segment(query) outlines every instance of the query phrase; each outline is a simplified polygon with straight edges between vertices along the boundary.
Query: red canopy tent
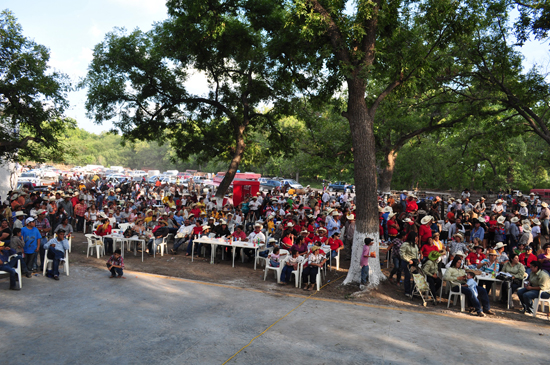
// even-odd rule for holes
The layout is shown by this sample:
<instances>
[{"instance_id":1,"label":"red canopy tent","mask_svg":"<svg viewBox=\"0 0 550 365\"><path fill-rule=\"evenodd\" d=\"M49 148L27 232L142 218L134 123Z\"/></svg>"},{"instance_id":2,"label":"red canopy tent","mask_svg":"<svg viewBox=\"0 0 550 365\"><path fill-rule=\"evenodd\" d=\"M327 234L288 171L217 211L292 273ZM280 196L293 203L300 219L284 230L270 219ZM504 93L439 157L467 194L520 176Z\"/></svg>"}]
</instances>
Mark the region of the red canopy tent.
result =
<instances>
[{"instance_id":1,"label":"red canopy tent","mask_svg":"<svg viewBox=\"0 0 550 365\"><path fill-rule=\"evenodd\" d=\"M242 202L245 196L250 195L254 197L260 188L260 184L258 180L261 176L261 174L249 173L236 173L235 177L233 181L230 186L233 188L233 203L235 207ZM225 176L226 172L219 172L213 179L212 185L219 186Z\"/></svg>"}]
</instances>

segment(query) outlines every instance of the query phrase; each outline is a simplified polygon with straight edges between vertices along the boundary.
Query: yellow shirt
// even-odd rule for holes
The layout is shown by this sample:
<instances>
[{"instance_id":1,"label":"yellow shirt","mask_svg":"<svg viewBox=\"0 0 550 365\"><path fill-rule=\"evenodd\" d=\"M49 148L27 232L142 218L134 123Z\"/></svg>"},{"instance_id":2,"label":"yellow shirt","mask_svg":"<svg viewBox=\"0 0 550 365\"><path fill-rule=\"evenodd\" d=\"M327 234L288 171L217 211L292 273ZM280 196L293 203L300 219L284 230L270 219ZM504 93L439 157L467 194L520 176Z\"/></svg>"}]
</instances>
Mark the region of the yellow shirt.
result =
<instances>
[{"instance_id":1,"label":"yellow shirt","mask_svg":"<svg viewBox=\"0 0 550 365\"><path fill-rule=\"evenodd\" d=\"M290 188L288 191L288 194L291 195L295 194L295 190L294 188Z\"/></svg>"},{"instance_id":2,"label":"yellow shirt","mask_svg":"<svg viewBox=\"0 0 550 365\"><path fill-rule=\"evenodd\" d=\"M144 220L145 223L148 223L152 221L152 217L146 217Z\"/></svg>"},{"instance_id":3,"label":"yellow shirt","mask_svg":"<svg viewBox=\"0 0 550 365\"><path fill-rule=\"evenodd\" d=\"M273 232L275 228L275 224L274 224L273 220L269 220L267 224L267 227L269 232Z\"/></svg>"}]
</instances>

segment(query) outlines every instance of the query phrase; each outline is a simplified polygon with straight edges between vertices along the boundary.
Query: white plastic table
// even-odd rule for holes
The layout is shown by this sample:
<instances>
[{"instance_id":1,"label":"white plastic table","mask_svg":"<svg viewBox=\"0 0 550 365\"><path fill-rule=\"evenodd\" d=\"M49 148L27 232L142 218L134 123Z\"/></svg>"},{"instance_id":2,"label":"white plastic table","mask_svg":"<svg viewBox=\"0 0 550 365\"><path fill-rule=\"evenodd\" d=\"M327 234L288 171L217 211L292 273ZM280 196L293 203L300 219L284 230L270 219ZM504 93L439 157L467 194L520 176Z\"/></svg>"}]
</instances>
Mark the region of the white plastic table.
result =
<instances>
[{"instance_id":1,"label":"white plastic table","mask_svg":"<svg viewBox=\"0 0 550 365\"><path fill-rule=\"evenodd\" d=\"M232 267L234 267L235 254L237 248L246 248L254 250L254 257L256 257L257 250L265 247L265 244L256 245L247 241L226 241L225 239L221 239L201 237L197 239L193 240L193 243L198 242L196 243L209 244L212 246L211 255L211 259L210 263L213 264L214 263L215 253L218 245L232 248ZM192 249L192 262L194 255L194 243ZM254 259L254 270L256 270L256 259Z\"/></svg>"},{"instance_id":2,"label":"white plastic table","mask_svg":"<svg viewBox=\"0 0 550 365\"><path fill-rule=\"evenodd\" d=\"M106 235L103 237L110 238L113 240L113 252L116 248L116 245L117 241L120 242L121 246L121 255L124 259L124 246L125 242L128 242L128 238L127 238L122 235L110 234L112 235Z\"/></svg>"},{"instance_id":3,"label":"white plastic table","mask_svg":"<svg viewBox=\"0 0 550 365\"><path fill-rule=\"evenodd\" d=\"M496 292L495 283L502 283L502 280L501 280L494 278L493 278L489 275L486 276L482 275L476 275L476 281L479 283L480 280L489 281L493 282L492 283L491 291L492 293L492 297L493 301L496 301ZM511 297L509 293L509 295L509 300ZM508 305L509 307L509 302Z\"/></svg>"}]
</instances>

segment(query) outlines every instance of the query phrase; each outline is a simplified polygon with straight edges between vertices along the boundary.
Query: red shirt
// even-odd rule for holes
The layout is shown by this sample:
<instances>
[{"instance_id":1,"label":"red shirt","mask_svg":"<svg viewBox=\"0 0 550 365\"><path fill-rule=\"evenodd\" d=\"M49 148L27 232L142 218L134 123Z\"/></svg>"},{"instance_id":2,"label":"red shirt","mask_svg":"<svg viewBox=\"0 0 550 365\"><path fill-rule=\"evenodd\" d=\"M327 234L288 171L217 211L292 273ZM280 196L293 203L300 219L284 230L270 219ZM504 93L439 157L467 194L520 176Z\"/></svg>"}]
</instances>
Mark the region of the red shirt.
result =
<instances>
[{"instance_id":1,"label":"red shirt","mask_svg":"<svg viewBox=\"0 0 550 365\"><path fill-rule=\"evenodd\" d=\"M452 223L456 222L455 221L455 214L452 212L448 212L447 215L448 220Z\"/></svg>"},{"instance_id":2,"label":"red shirt","mask_svg":"<svg viewBox=\"0 0 550 365\"><path fill-rule=\"evenodd\" d=\"M438 247L435 245L429 246L431 245L426 244L421 247L421 252L423 256L424 257L428 257L431 251L438 251Z\"/></svg>"},{"instance_id":3,"label":"red shirt","mask_svg":"<svg viewBox=\"0 0 550 365\"><path fill-rule=\"evenodd\" d=\"M478 255L477 253L473 252L472 252L467 256L468 257L465 259L469 261L471 265L476 265L480 263L481 263L482 260L486 258L486 256L482 253Z\"/></svg>"},{"instance_id":4,"label":"red shirt","mask_svg":"<svg viewBox=\"0 0 550 365\"><path fill-rule=\"evenodd\" d=\"M201 213L201 212L200 208L193 208L192 210L191 208L191 213L194 214L195 218L199 218Z\"/></svg>"},{"instance_id":5,"label":"red shirt","mask_svg":"<svg viewBox=\"0 0 550 365\"><path fill-rule=\"evenodd\" d=\"M406 203L406 212L414 212L418 210L418 206L416 202L417 201L411 200Z\"/></svg>"},{"instance_id":6,"label":"red shirt","mask_svg":"<svg viewBox=\"0 0 550 365\"><path fill-rule=\"evenodd\" d=\"M391 219L387 221L388 234L391 236L397 236L398 234L399 226L395 220Z\"/></svg>"},{"instance_id":7,"label":"red shirt","mask_svg":"<svg viewBox=\"0 0 550 365\"><path fill-rule=\"evenodd\" d=\"M110 224L109 224L106 229L103 230L103 225L99 225L95 233L96 235L101 236L110 235L111 233L112 228Z\"/></svg>"},{"instance_id":8,"label":"red shirt","mask_svg":"<svg viewBox=\"0 0 550 365\"><path fill-rule=\"evenodd\" d=\"M428 240L428 238L432 237L432 233L430 228L427 225L423 224L421 225L420 226L418 232L421 239L421 242L427 242Z\"/></svg>"},{"instance_id":9,"label":"red shirt","mask_svg":"<svg viewBox=\"0 0 550 365\"><path fill-rule=\"evenodd\" d=\"M328 244L329 244L332 251L337 250L338 248L343 246L343 242L339 239L335 239L331 238L328 240Z\"/></svg>"},{"instance_id":10,"label":"red shirt","mask_svg":"<svg viewBox=\"0 0 550 365\"><path fill-rule=\"evenodd\" d=\"M519 255L519 262L523 264L526 268L529 268L532 261L537 261L537 256L531 253L526 259L527 254L524 252Z\"/></svg>"},{"instance_id":11,"label":"red shirt","mask_svg":"<svg viewBox=\"0 0 550 365\"><path fill-rule=\"evenodd\" d=\"M242 231L239 233L236 232L238 231L234 231L232 235L236 241L237 240L246 241L246 235L244 231Z\"/></svg>"},{"instance_id":12,"label":"red shirt","mask_svg":"<svg viewBox=\"0 0 550 365\"><path fill-rule=\"evenodd\" d=\"M193 235L199 235L201 234L203 230L202 226L196 226L194 227L193 228Z\"/></svg>"},{"instance_id":13,"label":"red shirt","mask_svg":"<svg viewBox=\"0 0 550 365\"><path fill-rule=\"evenodd\" d=\"M287 236L288 237L284 237L281 242L283 247L286 249L290 249L293 245L293 244L290 238Z\"/></svg>"}]
</instances>

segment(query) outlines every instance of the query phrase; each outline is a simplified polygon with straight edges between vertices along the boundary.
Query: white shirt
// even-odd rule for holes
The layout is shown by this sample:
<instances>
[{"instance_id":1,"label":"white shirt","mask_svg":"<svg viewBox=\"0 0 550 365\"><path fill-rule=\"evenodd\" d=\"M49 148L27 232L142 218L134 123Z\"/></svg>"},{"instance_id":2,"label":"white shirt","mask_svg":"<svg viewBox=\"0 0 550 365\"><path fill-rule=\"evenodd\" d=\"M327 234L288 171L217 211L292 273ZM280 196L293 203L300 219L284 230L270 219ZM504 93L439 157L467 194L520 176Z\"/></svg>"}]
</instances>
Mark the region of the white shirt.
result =
<instances>
[{"instance_id":1,"label":"white shirt","mask_svg":"<svg viewBox=\"0 0 550 365\"><path fill-rule=\"evenodd\" d=\"M541 231L541 230L540 226L536 225L532 228L532 229L531 233L533 237L534 238L538 237L540 235Z\"/></svg>"},{"instance_id":2,"label":"white shirt","mask_svg":"<svg viewBox=\"0 0 550 365\"><path fill-rule=\"evenodd\" d=\"M265 243L266 241L265 236L260 230L259 234L254 231L250 233L248 237L250 243L251 242L256 242L259 238L260 243Z\"/></svg>"},{"instance_id":3,"label":"white shirt","mask_svg":"<svg viewBox=\"0 0 550 365\"><path fill-rule=\"evenodd\" d=\"M255 202L254 200L250 202L249 203L250 210L254 210L254 211L258 210L258 209L261 204L256 200Z\"/></svg>"}]
</instances>

